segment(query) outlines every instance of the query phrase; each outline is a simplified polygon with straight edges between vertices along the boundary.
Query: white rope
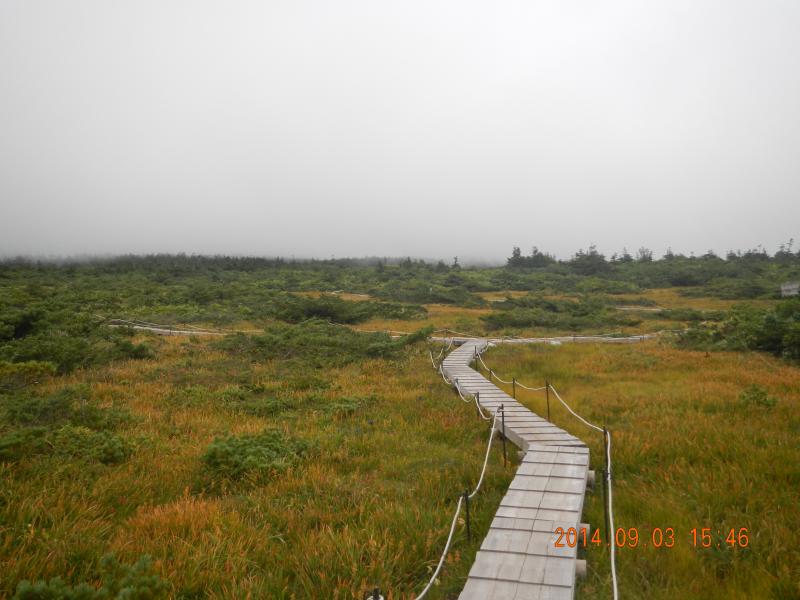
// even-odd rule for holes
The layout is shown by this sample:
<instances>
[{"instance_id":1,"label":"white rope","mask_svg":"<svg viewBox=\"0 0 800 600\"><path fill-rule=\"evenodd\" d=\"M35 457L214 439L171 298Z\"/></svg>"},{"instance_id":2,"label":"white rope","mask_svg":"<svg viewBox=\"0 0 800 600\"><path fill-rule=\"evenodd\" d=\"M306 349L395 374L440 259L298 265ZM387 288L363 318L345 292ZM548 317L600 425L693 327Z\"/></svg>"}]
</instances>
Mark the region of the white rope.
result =
<instances>
[{"instance_id":1,"label":"white rope","mask_svg":"<svg viewBox=\"0 0 800 600\"><path fill-rule=\"evenodd\" d=\"M457 377L454 381L455 383L455 387L462 401L466 403L468 403L472 401L464 395L461 390L458 381Z\"/></svg>"},{"instance_id":2,"label":"white rope","mask_svg":"<svg viewBox=\"0 0 800 600\"><path fill-rule=\"evenodd\" d=\"M557 398L567 409L570 413L582 422L589 427L594 429L600 432L604 432L604 429L588 421L579 415L574 411L570 407L561 397L552 385L549 385L550 388L554 393Z\"/></svg>"},{"instance_id":3,"label":"white rope","mask_svg":"<svg viewBox=\"0 0 800 600\"><path fill-rule=\"evenodd\" d=\"M453 385L453 382L450 380L448 380L444 373L441 363L438 370L442 377L444 381L447 385Z\"/></svg>"},{"instance_id":4,"label":"white rope","mask_svg":"<svg viewBox=\"0 0 800 600\"><path fill-rule=\"evenodd\" d=\"M606 447L608 468L606 473L607 485L610 528L613 536L615 531L613 516L612 481L611 472L612 472L611 453L611 434L606 431ZM610 548L610 556L612 579L613 600L618 600L618 589L615 559L615 539L613 539Z\"/></svg>"},{"instance_id":5,"label":"white rope","mask_svg":"<svg viewBox=\"0 0 800 600\"><path fill-rule=\"evenodd\" d=\"M474 400L480 417L485 420L491 420L491 417L485 415L482 409L478 400L478 395L473 393L472 396Z\"/></svg>"},{"instance_id":6,"label":"white rope","mask_svg":"<svg viewBox=\"0 0 800 600\"><path fill-rule=\"evenodd\" d=\"M533 388L526 386L518 381L516 381L516 386L518 386L530 391L538 391L545 390L546 386L539 387L535 388Z\"/></svg>"},{"instance_id":7,"label":"white rope","mask_svg":"<svg viewBox=\"0 0 800 600\"><path fill-rule=\"evenodd\" d=\"M479 480L473 492L468 495L471 500L478 492L482 484L487 467L489 457L492 445L493 438L496 430L497 414L496 412L493 421L483 465Z\"/></svg>"},{"instance_id":8,"label":"white rope","mask_svg":"<svg viewBox=\"0 0 800 600\"><path fill-rule=\"evenodd\" d=\"M459 499L453 519L447 541L435 571L428 583L422 591L416 598L416 600L421 600L428 592L438 576L450 547L458 518L464 499L463 494Z\"/></svg>"},{"instance_id":9,"label":"white rope","mask_svg":"<svg viewBox=\"0 0 800 600\"><path fill-rule=\"evenodd\" d=\"M496 379L498 381L504 384L509 384L509 385L513 384L513 381L508 381L503 379L498 376L492 371L490 369L490 375Z\"/></svg>"},{"instance_id":10,"label":"white rope","mask_svg":"<svg viewBox=\"0 0 800 600\"><path fill-rule=\"evenodd\" d=\"M421 600L427 593L435 581L441 569L451 544L457 521L465 497L461 495L453 519L445 547L438 563L437 567L428 583L421 593L416 598L416 600ZM492 446L492 443L496 429L497 415L496 412L492 425L482 469L478 482L474 490L466 496L471 500L479 491L483 483Z\"/></svg>"}]
</instances>

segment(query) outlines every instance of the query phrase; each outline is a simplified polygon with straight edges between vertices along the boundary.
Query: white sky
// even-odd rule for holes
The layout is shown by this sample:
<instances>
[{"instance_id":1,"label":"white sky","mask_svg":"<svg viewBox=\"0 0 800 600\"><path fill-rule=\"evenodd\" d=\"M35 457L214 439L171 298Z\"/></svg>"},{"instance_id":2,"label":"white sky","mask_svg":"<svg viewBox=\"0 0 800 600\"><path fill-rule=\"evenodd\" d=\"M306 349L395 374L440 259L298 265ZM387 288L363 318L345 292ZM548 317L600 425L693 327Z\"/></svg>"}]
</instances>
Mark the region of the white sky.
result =
<instances>
[{"instance_id":1,"label":"white sky","mask_svg":"<svg viewBox=\"0 0 800 600\"><path fill-rule=\"evenodd\" d=\"M503 258L518 244L526 253L533 244L563 257L593 242L605 253L648 246L659 255L668 247L687 253L764 245L770 251L800 231L800 3L793 1L623 0L599 1L291 0L190 0L3 0L0 4L0 255L165 252L314 256L391 255Z\"/></svg>"}]
</instances>

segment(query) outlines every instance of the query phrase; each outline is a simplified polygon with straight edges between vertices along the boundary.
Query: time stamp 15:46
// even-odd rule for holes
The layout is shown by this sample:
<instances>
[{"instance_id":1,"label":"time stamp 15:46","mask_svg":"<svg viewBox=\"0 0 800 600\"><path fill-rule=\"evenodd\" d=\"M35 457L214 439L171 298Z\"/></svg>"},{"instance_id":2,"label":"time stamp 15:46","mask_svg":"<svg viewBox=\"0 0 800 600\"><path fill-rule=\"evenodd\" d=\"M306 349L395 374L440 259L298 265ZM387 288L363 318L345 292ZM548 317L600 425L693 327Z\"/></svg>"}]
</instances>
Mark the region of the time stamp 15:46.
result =
<instances>
[{"instance_id":1,"label":"time stamp 15:46","mask_svg":"<svg viewBox=\"0 0 800 600\"><path fill-rule=\"evenodd\" d=\"M574 547L578 545L585 547L592 545L599 546L604 545L609 546L612 542L619 548L651 547L656 548L673 548L678 540L686 541L696 548L726 547L735 548L746 548L749 544L749 533L747 528L729 528L720 530L709 528L693 528L686 534L676 536L675 528L669 527L662 528L658 527L651 529L648 536L645 531L640 534L639 528L617 528L612 540L605 540L599 529L589 534L585 528L567 528L557 527L555 531L554 547Z\"/></svg>"}]
</instances>

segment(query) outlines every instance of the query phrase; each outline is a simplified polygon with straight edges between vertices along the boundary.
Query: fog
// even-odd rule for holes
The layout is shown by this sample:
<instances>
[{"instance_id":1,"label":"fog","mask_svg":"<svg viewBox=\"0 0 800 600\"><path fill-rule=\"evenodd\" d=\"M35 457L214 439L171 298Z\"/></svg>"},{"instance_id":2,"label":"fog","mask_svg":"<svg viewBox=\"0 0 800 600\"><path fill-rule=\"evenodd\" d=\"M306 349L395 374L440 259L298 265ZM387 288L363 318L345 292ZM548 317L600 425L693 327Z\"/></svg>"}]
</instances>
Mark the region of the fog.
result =
<instances>
[{"instance_id":1,"label":"fog","mask_svg":"<svg viewBox=\"0 0 800 600\"><path fill-rule=\"evenodd\" d=\"M365 255L501 259L517 244L526 252L534 245L563 258L593 243L606 254L647 245L658 256L668 247L683 253L753 248L761 243L771 252L800 231L800 3L791 1L621 0L609 1L324 1L4 0L0 5L0 255L55 255L171 252L333 257Z\"/></svg>"}]
</instances>

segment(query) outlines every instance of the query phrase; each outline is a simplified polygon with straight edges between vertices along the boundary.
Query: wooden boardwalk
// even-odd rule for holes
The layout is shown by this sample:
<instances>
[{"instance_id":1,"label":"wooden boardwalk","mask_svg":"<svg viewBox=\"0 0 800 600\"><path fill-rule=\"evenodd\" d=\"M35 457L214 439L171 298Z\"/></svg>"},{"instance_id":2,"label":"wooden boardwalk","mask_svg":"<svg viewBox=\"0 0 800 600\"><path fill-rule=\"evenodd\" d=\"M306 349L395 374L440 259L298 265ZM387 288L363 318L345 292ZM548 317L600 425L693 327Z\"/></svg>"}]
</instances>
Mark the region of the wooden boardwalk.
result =
<instances>
[{"instance_id":1,"label":"wooden boardwalk","mask_svg":"<svg viewBox=\"0 0 800 600\"><path fill-rule=\"evenodd\" d=\"M574 597L576 573L584 564L577 560L577 547L556 548L556 527L581 529L581 516L588 477L589 451L582 441L540 417L516 401L469 366L476 353L485 350L487 340L466 340L442 361L442 372L449 380L457 381L463 394L479 394L480 405L493 415L504 406L506 437L525 452L523 460L498 510L471 569L459 600L568 600ZM502 429L499 418L495 428Z\"/></svg>"}]
</instances>

